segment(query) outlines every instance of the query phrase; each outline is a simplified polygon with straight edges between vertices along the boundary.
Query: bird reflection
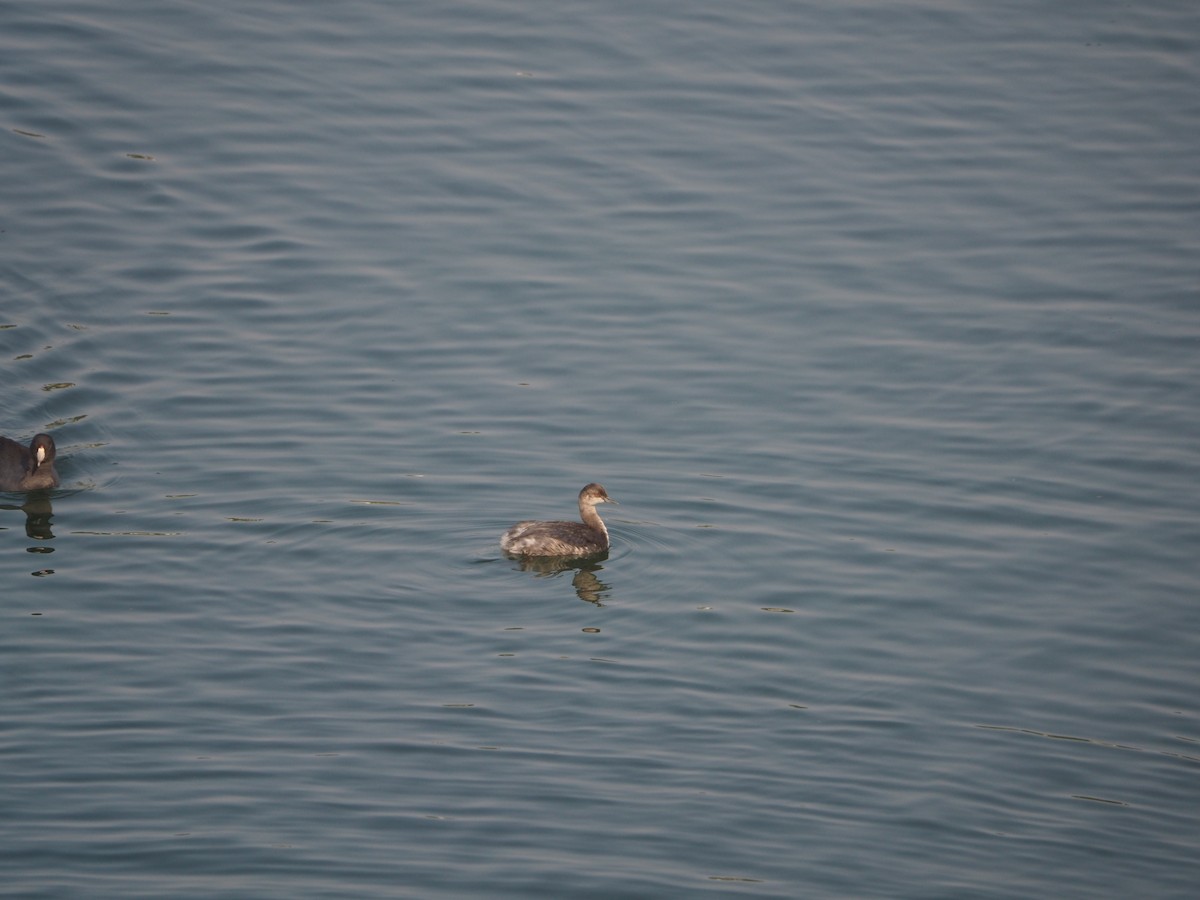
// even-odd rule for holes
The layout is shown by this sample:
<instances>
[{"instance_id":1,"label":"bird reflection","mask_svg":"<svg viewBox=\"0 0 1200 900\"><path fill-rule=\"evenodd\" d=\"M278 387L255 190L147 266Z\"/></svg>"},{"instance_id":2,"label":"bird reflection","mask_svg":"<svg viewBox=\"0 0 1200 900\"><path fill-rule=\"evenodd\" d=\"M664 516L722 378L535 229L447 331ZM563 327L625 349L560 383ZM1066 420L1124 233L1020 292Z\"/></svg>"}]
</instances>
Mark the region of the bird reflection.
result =
<instances>
[{"instance_id":1,"label":"bird reflection","mask_svg":"<svg viewBox=\"0 0 1200 900\"><path fill-rule=\"evenodd\" d=\"M9 510L22 510L26 516L25 530L28 538L38 541L52 540L55 536L51 527L53 512L51 502L48 496L30 495L22 505L2 504L0 509ZM42 552L50 552L48 548Z\"/></svg>"},{"instance_id":2,"label":"bird reflection","mask_svg":"<svg viewBox=\"0 0 1200 900\"><path fill-rule=\"evenodd\" d=\"M579 599L603 607L602 597L611 591L610 585L600 579L597 574L604 569L602 564L608 557L608 553L602 553L583 560L577 557L512 557L519 565L522 571L532 572L536 577L555 577L574 569L572 584Z\"/></svg>"}]
</instances>

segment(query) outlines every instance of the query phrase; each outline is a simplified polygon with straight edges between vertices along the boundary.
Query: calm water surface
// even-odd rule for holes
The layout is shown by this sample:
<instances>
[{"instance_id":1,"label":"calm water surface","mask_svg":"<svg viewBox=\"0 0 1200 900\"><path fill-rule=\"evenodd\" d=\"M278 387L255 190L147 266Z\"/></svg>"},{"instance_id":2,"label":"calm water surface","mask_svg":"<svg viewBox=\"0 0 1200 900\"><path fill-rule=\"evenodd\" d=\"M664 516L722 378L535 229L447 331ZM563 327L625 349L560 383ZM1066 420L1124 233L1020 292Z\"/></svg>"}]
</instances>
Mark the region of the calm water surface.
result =
<instances>
[{"instance_id":1,"label":"calm water surface","mask_svg":"<svg viewBox=\"0 0 1200 900\"><path fill-rule=\"evenodd\" d=\"M15 438L54 432L63 484L48 497L0 496L0 895L24 897L1192 897L1200 880L1200 295L1200 11L1179 3L555 3L485 0L448 4L58 1L0 6L0 432ZM595 479L623 504L603 509L615 542L607 558L567 568L503 559L495 541L513 520L570 516L579 487Z\"/></svg>"}]
</instances>

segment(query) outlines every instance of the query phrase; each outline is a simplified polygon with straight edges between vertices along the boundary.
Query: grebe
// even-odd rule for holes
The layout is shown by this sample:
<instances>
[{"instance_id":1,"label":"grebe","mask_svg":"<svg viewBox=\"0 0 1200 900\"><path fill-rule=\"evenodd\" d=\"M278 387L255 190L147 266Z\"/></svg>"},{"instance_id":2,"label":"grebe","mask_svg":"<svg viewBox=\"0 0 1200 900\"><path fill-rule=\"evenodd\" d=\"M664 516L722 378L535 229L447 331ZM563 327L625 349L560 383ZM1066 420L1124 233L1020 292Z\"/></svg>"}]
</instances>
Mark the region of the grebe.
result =
<instances>
[{"instance_id":1,"label":"grebe","mask_svg":"<svg viewBox=\"0 0 1200 900\"><path fill-rule=\"evenodd\" d=\"M502 550L509 554L520 556L577 556L597 554L607 550L610 544L607 529L594 507L601 503L616 503L598 483L590 483L581 490L578 501L581 522L555 521L522 521L511 526L502 536L500 542Z\"/></svg>"},{"instance_id":2,"label":"grebe","mask_svg":"<svg viewBox=\"0 0 1200 900\"><path fill-rule=\"evenodd\" d=\"M33 437L28 448L8 438L0 437L0 491L30 491L55 487L59 484L59 478L53 464L56 454L56 448L52 436L40 432Z\"/></svg>"}]
</instances>

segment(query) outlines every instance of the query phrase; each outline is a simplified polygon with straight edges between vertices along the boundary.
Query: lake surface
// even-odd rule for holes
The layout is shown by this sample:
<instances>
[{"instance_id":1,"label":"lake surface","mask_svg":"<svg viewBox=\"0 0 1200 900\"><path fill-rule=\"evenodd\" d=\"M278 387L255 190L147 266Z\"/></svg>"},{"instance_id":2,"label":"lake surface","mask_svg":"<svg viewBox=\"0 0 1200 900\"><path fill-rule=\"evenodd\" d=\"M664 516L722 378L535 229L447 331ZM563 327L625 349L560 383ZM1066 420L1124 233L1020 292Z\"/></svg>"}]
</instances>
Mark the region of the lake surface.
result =
<instances>
[{"instance_id":1,"label":"lake surface","mask_svg":"<svg viewBox=\"0 0 1200 900\"><path fill-rule=\"evenodd\" d=\"M1183 3L707 2L226 3L58 0L0 6L0 434L54 434L63 484L48 496L0 495L0 895L27 898L1190 897L1200 881L1200 9ZM614 539L607 558L566 566L506 560L496 538L515 519L571 517L578 490L600 481L622 505L602 508Z\"/></svg>"}]
</instances>

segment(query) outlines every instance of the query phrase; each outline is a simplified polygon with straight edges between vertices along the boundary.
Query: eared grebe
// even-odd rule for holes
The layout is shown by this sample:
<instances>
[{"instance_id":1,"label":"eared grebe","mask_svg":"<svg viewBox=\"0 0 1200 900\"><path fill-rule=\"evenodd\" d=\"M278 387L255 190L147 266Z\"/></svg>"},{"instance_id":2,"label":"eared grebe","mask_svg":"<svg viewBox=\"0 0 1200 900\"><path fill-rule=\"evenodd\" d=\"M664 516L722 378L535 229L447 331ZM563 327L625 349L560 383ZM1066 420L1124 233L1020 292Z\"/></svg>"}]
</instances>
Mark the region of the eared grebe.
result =
<instances>
[{"instance_id":1,"label":"eared grebe","mask_svg":"<svg viewBox=\"0 0 1200 900\"><path fill-rule=\"evenodd\" d=\"M594 507L601 503L616 503L598 483L590 483L581 490L578 501L581 522L557 521L521 521L510 527L501 538L501 549L508 554L528 556L577 556L597 554L609 549L609 537L606 527Z\"/></svg>"},{"instance_id":2,"label":"eared grebe","mask_svg":"<svg viewBox=\"0 0 1200 900\"><path fill-rule=\"evenodd\" d=\"M30 491L55 487L59 484L59 478L53 464L56 454L55 444L51 435L40 433L33 437L28 448L8 438L0 437L0 491Z\"/></svg>"}]
</instances>

